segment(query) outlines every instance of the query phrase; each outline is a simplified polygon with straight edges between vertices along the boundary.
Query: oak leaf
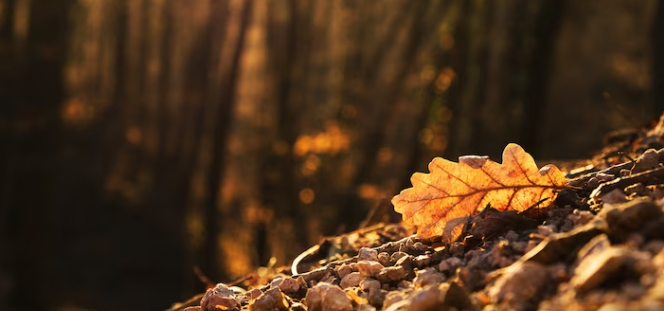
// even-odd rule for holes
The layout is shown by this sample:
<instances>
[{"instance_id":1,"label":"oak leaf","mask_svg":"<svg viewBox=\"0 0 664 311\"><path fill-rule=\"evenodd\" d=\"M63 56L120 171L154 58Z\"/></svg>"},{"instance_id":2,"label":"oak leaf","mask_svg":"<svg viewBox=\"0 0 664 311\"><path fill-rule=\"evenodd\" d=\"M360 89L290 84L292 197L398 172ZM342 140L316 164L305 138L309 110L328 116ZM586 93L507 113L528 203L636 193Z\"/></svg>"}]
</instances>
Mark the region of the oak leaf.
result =
<instances>
[{"instance_id":1,"label":"oak leaf","mask_svg":"<svg viewBox=\"0 0 664 311\"><path fill-rule=\"evenodd\" d=\"M534 159L518 145L513 143L507 145L503 153L503 164L490 161L487 156L464 156L459 158L459 163L440 158L434 158L429 165L429 173L416 173L411 176L413 187L404 190L399 194L393 197L392 202L397 212L402 214L405 223L417 226L418 235L425 237L443 236L443 240L447 242L455 240L461 233L463 226L470 216L477 214L489 205L498 211L522 211L554 200L558 190L565 188L566 182L564 175L556 166L548 165L538 169Z\"/></svg>"}]
</instances>

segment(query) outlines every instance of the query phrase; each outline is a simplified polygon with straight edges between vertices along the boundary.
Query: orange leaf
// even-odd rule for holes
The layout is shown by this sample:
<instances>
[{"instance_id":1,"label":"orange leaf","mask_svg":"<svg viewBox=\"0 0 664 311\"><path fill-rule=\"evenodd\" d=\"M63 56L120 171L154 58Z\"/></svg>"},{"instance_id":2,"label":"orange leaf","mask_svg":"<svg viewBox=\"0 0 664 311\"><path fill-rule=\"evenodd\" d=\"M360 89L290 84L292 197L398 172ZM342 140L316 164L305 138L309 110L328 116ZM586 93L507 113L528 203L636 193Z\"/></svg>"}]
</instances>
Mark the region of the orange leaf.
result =
<instances>
[{"instance_id":1,"label":"orange leaf","mask_svg":"<svg viewBox=\"0 0 664 311\"><path fill-rule=\"evenodd\" d=\"M554 200L558 191L566 186L566 181L562 172L556 166L548 165L539 170L532 157L518 145L513 143L507 145L503 153L503 164L496 163L486 157L474 156L459 157L459 164L442 158L434 158L429 165L430 174L416 173L410 178L414 187L403 190L400 194L393 197L392 202L397 212L401 213L406 223L417 226L419 235L425 237L442 236L448 242L455 240L459 235L469 216L476 215L488 205L500 211L514 210L523 211L538 204Z\"/></svg>"}]
</instances>

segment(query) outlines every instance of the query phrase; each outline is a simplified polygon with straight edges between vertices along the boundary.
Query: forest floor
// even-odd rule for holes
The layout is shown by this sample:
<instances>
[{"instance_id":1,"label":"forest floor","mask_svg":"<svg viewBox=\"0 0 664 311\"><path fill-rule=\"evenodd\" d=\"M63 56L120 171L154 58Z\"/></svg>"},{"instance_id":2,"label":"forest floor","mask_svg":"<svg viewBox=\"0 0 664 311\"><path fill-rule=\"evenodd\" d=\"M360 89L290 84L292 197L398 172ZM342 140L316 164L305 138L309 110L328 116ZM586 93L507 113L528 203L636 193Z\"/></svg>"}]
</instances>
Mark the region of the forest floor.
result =
<instances>
[{"instance_id":1,"label":"forest floor","mask_svg":"<svg viewBox=\"0 0 664 311\"><path fill-rule=\"evenodd\" d=\"M605 147L591 159L557 164L565 172L569 189L561 191L553 205L538 218L515 213L488 210L472 217L459 240L450 244L443 244L440 238L421 238L402 224L375 224L350 233L325 239L295 259L291 267L263 268L250 278L234 284L220 284L187 302L175 305L171 310L307 310L311 311L440 310L664 310L664 304L664 121L664 117L652 128L620 131L607 135Z\"/></svg>"}]
</instances>

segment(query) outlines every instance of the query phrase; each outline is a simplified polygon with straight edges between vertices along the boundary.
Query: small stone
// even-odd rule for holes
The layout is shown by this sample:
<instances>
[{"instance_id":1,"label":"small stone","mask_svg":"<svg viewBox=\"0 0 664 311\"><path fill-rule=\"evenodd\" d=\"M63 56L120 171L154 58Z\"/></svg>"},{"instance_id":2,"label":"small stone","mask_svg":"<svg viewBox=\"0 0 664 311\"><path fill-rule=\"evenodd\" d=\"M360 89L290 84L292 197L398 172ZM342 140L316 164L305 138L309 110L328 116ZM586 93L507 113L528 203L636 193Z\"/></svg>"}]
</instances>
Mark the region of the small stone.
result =
<instances>
[{"instance_id":1,"label":"small stone","mask_svg":"<svg viewBox=\"0 0 664 311\"><path fill-rule=\"evenodd\" d=\"M459 256L463 254L464 252L464 244L460 242L455 242L450 245L450 254L453 256Z\"/></svg>"},{"instance_id":2,"label":"small stone","mask_svg":"<svg viewBox=\"0 0 664 311\"><path fill-rule=\"evenodd\" d=\"M551 225L541 225L537 228L538 230L538 234L543 235L541 236L547 237L556 232L556 227Z\"/></svg>"},{"instance_id":3,"label":"small stone","mask_svg":"<svg viewBox=\"0 0 664 311\"><path fill-rule=\"evenodd\" d=\"M390 264L391 258L389 254L385 252L382 252L378 254L377 259L378 257L378 262L382 264L384 266L389 266Z\"/></svg>"},{"instance_id":4,"label":"small stone","mask_svg":"<svg viewBox=\"0 0 664 311\"><path fill-rule=\"evenodd\" d=\"M406 277L406 273L403 266L395 266L393 267L387 267L382 270L376 275L376 279L383 283L391 283L399 281Z\"/></svg>"},{"instance_id":5,"label":"small stone","mask_svg":"<svg viewBox=\"0 0 664 311\"><path fill-rule=\"evenodd\" d=\"M567 257L570 249L575 249L585 244L604 230L606 225L602 220L597 220L568 232L556 234L546 238L535 247L522 256L518 262L524 262L531 261L546 265L557 262L561 259Z\"/></svg>"},{"instance_id":6,"label":"small stone","mask_svg":"<svg viewBox=\"0 0 664 311\"><path fill-rule=\"evenodd\" d=\"M430 249L430 247L426 245L421 242L416 242L412 245L411 249L417 252L423 253Z\"/></svg>"},{"instance_id":7,"label":"small stone","mask_svg":"<svg viewBox=\"0 0 664 311\"><path fill-rule=\"evenodd\" d=\"M417 271L416 276L413 281L413 283L416 287L420 287L422 288L428 285L437 285L445 281L446 277L441 273L437 272L434 268L428 268L426 269Z\"/></svg>"},{"instance_id":8,"label":"small stone","mask_svg":"<svg viewBox=\"0 0 664 311\"><path fill-rule=\"evenodd\" d=\"M252 300L258 298L259 296L263 294L263 293L260 289L256 288L253 289L249 291L247 291L241 295L240 295L238 300L242 303L244 304L248 303Z\"/></svg>"},{"instance_id":9,"label":"small stone","mask_svg":"<svg viewBox=\"0 0 664 311\"><path fill-rule=\"evenodd\" d=\"M268 311L277 310L284 311L289 309L289 305L288 301L283 293L279 287L275 287L268 290L255 300L248 306L251 311Z\"/></svg>"},{"instance_id":10,"label":"small stone","mask_svg":"<svg viewBox=\"0 0 664 311\"><path fill-rule=\"evenodd\" d=\"M338 276L343 279L344 277L353 272L353 269L347 264L343 264L341 265L336 267L335 270L336 271Z\"/></svg>"},{"instance_id":11,"label":"small stone","mask_svg":"<svg viewBox=\"0 0 664 311\"><path fill-rule=\"evenodd\" d=\"M365 277L369 277L377 275L384 267L379 262L375 261L359 261L357 264L359 274Z\"/></svg>"},{"instance_id":12,"label":"small stone","mask_svg":"<svg viewBox=\"0 0 664 311\"><path fill-rule=\"evenodd\" d=\"M526 304L539 295L539 294L551 281L548 273L545 267L537 263L531 262L524 262L522 263L517 263L506 268L497 271L500 275L493 285L489 288L488 293L491 301L495 304L498 304L504 307L497 309L514 310L522 310Z\"/></svg>"},{"instance_id":13,"label":"small stone","mask_svg":"<svg viewBox=\"0 0 664 311\"><path fill-rule=\"evenodd\" d=\"M384 303L384 301L388 292L388 291L381 289L377 289L379 290L373 290L368 293L367 298L368 301L371 305L376 306L382 306Z\"/></svg>"},{"instance_id":14,"label":"small stone","mask_svg":"<svg viewBox=\"0 0 664 311\"><path fill-rule=\"evenodd\" d=\"M228 310L239 310L240 304L237 298L235 293L229 287L222 283L218 283L215 287L207 290L200 303L202 309L206 311L215 311L217 310L216 306L220 306Z\"/></svg>"},{"instance_id":15,"label":"small stone","mask_svg":"<svg viewBox=\"0 0 664 311\"><path fill-rule=\"evenodd\" d=\"M386 310L392 305L407 300L406 295L404 292L396 291L391 291L384 296L384 300L382 304L382 310ZM371 303L374 305L376 304Z\"/></svg>"},{"instance_id":16,"label":"small stone","mask_svg":"<svg viewBox=\"0 0 664 311\"><path fill-rule=\"evenodd\" d=\"M336 286L328 283L321 282L308 290L305 299L307 307L309 311L353 311L352 301L343 290Z\"/></svg>"},{"instance_id":17,"label":"small stone","mask_svg":"<svg viewBox=\"0 0 664 311\"><path fill-rule=\"evenodd\" d=\"M615 234L622 235L628 232L634 231L644 226L644 224L652 220L657 219L662 215L662 209L656 204L649 199L645 198L640 198L621 204L604 204L603 209L599 212L598 217L605 219L609 226L609 230Z\"/></svg>"},{"instance_id":18,"label":"small stone","mask_svg":"<svg viewBox=\"0 0 664 311\"><path fill-rule=\"evenodd\" d=\"M659 167L659 156L656 149L648 149L641 155L636 159L636 162L630 173L635 174L657 168Z\"/></svg>"},{"instance_id":19,"label":"small stone","mask_svg":"<svg viewBox=\"0 0 664 311\"><path fill-rule=\"evenodd\" d=\"M377 290L381 288L381 284L378 280L371 278L364 278L360 283L361 290L368 293L372 290Z\"/></svg>"},{"instance_id":20,"label":"small stone","mask_svg":"<svg viewBox=\"0 0 664 311\"><path fill-rule=\"evenodd\" d=\"M356 272L352 272L341 279L340 284L341 288L344 288L357 286L361 283L360 282L365 278L359 274L361 273Z\"/></svg>"},{"instance_id":21,"label":"small stone","mask_svg":"<svg viewBox=\"0 0 664 311\"><path fill-rule=\"evenodd\" d=\"M443 310L442 299L442 294L440 290L437 285L432 285L427 286L416 292L410 299L408 310L416 311L437 310Z\"/></svg>"},{"instance_id":22,"label":"small stone","mask_svg":"<svg viewBox=\"0 0 664 311\"><path fill-rule=\"evenodd\" d=\"M408 254L404 252L398 251L399 252L394 252L391 256L390 260L395 263L400 259L403 257L405 257L409 256Z\"/></svg>"},{"instance_id":23,"label":"small stone","mask_svg":"<svg viewBox=\"0 0 664 311\"><path fill-rule=\"evenodd\" d=\"M579 264L574 271L575 274L569 282L578 293L585 293L597 287L622 269L630 258L627 250L616 247L611 247L597 252L593 252L581 260Z\"/></svg>"},{"instance_id":24,"label":"small stone","mask_svg":"<svg viewBox=\"0 0 664 311\"><path fill-rule=\"evenodd\" d=\"M271 289L276 287L280 288L282 292L289 294L295 293L299 291L300 287L300 286L297 281L290 277L281 277L283 278L278 278L273 280L270 285Z\"/></svg>"},{"instance_id":25,"label":"small stone","mask_svg":"<svg viewBox=\"0 0 664 311\"><path fill-rule=\"evenodd\" d=\"M452 272L456 270L463 262L460 258L456 257L452 257L442 261L439 265L438 270L441 272Z\"/></svg>"},{"instance_id":26,"label":"small stone","mask_svg":"<svg viewBox=\"0 0 664 311\"><path fill-rule=\"evenodd\" d=\"M526 251L528 246L528 242L522 241L518 241L516 242L510 243L513 251L518 254L524 254Z\"/></svg>"},{"instance_id":27,"label":"small stone","mask_svg":"<svg viewBox=\"0 0 664 311\"><path fill-rule=\"evenodd\" d=\"M329 274L321 279L320 282L333 284L338 285L339 280L335 275L331 274Z\"/></svg>"},{"instance_id":28,"label":"small stone","mask_svg":"<svg viewBox=\"0 0 664 311\"><path fill-rule=\"evenodd\" d=\"M404 289L408 289L413 287L413 283L406 280L401 280L397 285L398 288Z\"/></svg>"},{"instance_id":29,"label":"small stone","mask_svg":"<svg viewBox=\"0 0 664 311\"><path fill-rule=\"evenodd\" d=\"M439 285L439 288L442 293L442 304L444 308L441 310L469 310L473 309L471 300L469 295L467 291L461 286L455 282L450 283L444 283Z\"/></svg>"},{"instance_id":30,"label":"small stone","mask_svg":"<svg viewBox=\"0 0 664 311\"><path fill-rule=\"evenodd\" d=\"M320 280L329 276L335 271L331 268L326 267L322 267L311 271L306 273L301 274L301 275L307 283L316 283L320 281Z\"/></svg>"},{"instance_id":31,"label":"small stone","mask_svg":"<svg viewBox=\"0 0 664 311\"><path fill-rule=\"evenodd\" d=\"M300 290L307 289L308 287L308 285L304 278L300 276L296 278L296 282L298 283Z\"/></svg>"},{"instance_id":32,"label":"small stone","mask_svg":"<svg viewBox=\"0 0 664 311\"><path fill-rule=\"evenodd\" d=\"M413 261L414 266L420 269L430 266L431 260L430 256L426 255L421 255L414 258Z\"/></svg>"},{"instance_id":33,"label":"small stone","mask_svg":"<svg viewBox=\"0 0 664 311\"><path fill-rule=\"evenodd\" d=\"M518 240L519 239L519 235L514 231L513 230L509 230L505 235L504 238L509 241L512 242L514 242Z\"/></svg>"},{"instance_id":34,"label":"small stone","mask_svg":"<svg viewBox=\"0 0 664 311\"><path fill-rule=\"evenodd\" d=\"M628 199L621 189L615 189L601 196L601 201L606 204L614 204L623 203L628 201Z\"/></svg>"},{"instance_id":35,"label":"small stone","mask_svg":"<svg viewBox=\"0 0 664 311\"><path fill-rule=\"evenodd\" d=\"M363 261L378 261L377 257L378 253L377 251L371 248L366 247L362 247L359 251L358 256L358 262Z\"/></svg>"}]
</instances>

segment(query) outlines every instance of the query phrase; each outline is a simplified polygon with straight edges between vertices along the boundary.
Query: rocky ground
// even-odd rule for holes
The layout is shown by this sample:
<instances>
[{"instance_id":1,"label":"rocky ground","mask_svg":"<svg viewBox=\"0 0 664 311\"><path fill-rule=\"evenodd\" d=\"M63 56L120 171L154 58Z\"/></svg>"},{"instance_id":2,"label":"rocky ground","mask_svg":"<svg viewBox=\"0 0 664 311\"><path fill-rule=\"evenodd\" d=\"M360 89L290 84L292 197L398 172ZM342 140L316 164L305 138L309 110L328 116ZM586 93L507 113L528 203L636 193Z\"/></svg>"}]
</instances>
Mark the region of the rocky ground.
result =
<instances>
[{"instance_id":1,"label":"rocky ground","mask_svg":"<svg viewBox=\"0 0 664 311\"><path fill-rule=\"evenodd\" d=\"M616 132L607 137L606 147L592 159L558 165L566 170L570 188L561 192L553 206L539 216L487 209L468 223L462 239L449 245L443 244L439 239L421 239L400 224L379 224L340 236L326 239L295 259L292 267L261 269L253 278L233 285L220 284L188 302L176 305L170 310L307 310L311 311L436 310L664 310L664 145L664 117L659 124L649 129Z\"/></svg>"}]
</instances>

